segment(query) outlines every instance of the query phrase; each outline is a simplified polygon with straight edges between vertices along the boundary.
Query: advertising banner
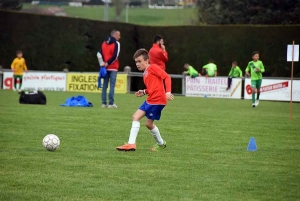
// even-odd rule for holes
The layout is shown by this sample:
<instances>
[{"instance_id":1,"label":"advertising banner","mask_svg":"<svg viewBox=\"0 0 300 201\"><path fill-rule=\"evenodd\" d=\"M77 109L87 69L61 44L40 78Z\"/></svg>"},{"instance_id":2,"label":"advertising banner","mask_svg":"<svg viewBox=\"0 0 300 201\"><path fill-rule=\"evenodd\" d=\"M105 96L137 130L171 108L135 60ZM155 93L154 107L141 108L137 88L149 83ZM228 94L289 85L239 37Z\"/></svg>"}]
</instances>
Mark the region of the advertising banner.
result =
<instances>
[{"instance_id":1,"label":"advertising banner","mask_svg":"<svg viewBox=\"0 0 300 201\"><path fill-rule=\"evenodd\" d=\"M68 73L67 76L67 91L82 92L101 92L102 88L98 88L98 73ZM117 74L117 76L115 88L115 93L126 93L127 91L127 74ZM103 84L103 80L102 78L102 82ZM108 89L109 91L109 86Z\"/></svg>"},{"instance_id":2,"label":"advertising banner","mask_svg":"<svg viewBox=\"0 0 300 201\"><path fill-rule=\"evenodd\" d=\"M23 74L23 77L22 90L32 90L51 91L66 91L66 75L65 73L53 72L29 72ZM4 72L3 77L3 89L13 89L14 87L14 82L13 73L11 72ZM17 78L17 90L19 85L19 80Z\"/></svg>"},{"instance_id":3,"label":"advertising banner","mask_svg":"<svg viewBox=\"0 0 300 201\"><path fill-rule=\"evenodd\" d=\"M227 89L227 77L213 77L209 78L203 77L191 78L187 76L186 79L186 96L201 97L222 98L242 99L241 98L242 82L242 78L233 78L232 82L231 87L229 90L225 90Z\"/></svg>"},{"instance_id":4,"label":"advertising banner","mask_svg":"<svg viewBox=\"0 0 300 201\"><path fill-rule=\"evenodd\" d=\"M267 79L263 79L261 89L260 100L267 100L286 101L290 101L290 99L291 81L289 80ZM293 83L293 101L295 101L300 102L300 80L294 80ZM251 79L245 79L245 91L244 98L246 99L250 99L252 98L252 94Z\"/></svg>"}]
</instances>

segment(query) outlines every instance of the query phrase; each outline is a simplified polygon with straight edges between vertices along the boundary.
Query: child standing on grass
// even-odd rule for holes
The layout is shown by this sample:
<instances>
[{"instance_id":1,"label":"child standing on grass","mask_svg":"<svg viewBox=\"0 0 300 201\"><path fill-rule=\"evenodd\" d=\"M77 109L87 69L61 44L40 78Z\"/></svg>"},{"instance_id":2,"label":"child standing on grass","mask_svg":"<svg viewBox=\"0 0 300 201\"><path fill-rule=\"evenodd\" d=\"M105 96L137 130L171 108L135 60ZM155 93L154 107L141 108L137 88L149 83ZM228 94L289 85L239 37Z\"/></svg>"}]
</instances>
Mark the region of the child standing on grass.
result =
<instances>
[{"instance_id":1,"label":"child standing on grass","mask_svg":"<svg viewBox=\"0 0 300 201\"><path fill-rule=\"evenodd\" d=\"M251 74L251 78L252 96L252 107L255 108L259 103L260 90L262 82L262 73L266 71L265 70L263 63L259 59L259 53L258 51L254 51L252 54L252 58L253 60L249 62L245 72L248 77ZM255 95L257 92L257 97L255 101ZM250 70L250 74L249 73Z\"/></svg>"},{"instance_id":2,"label":"child standing on grass","mask_svg":"<svg viewBox=\"0 0 300 201\"><path fill-rule=\"evenodd\" d=\"M231 86L232 80L232 78L242 77L243 76L242 73L241 69L240 69L238 65L237 67L237 61L233 61L232 63L232 67L228 75L228 86L226 90L229 90Z\"/></svg>"},{"instance_id":3,"label":"child standing on grass","mask_svg":"<svg viewBox=\"0 0 300 201\"><path fill-rule=\"evenodd\" d=\"M185 65L184 63L184 68L188 71L184 71L185 74L187 74L192 78L194 78L199 76L202 75L198 73L198 71L193 68L193 67L186 63Z\"/></svg>"},{"instance_id":4,"label":"child standing on grass","mask_svg":"<svg viewBox=\"0 0 300 201\"><path fill-rule=\"evenodd\" d=\"M20 82L19 87L19 91L21 91L22 84L23 78L23 71L25 70L27 74L28 71L25 60L23 57L23 52L19 50L16 53L17 56L13 61L11 65L11 68L13 72L14 76L14 90L17 90L17 80L18 78Z\"/></svg>"},{"instance_id":5,"label":"child standing on grass","mask_svg":"<svg viewBox=\"0 0 300 201\"><path fill-rule=\"evenodd\" d=\"M137 91L135 94L137 97L141 97L147 94L148 96L146 100L133 115L132 120L132 125L131 129L128 143L124 145L115 148L120 151L136 151L136 140L140 127L140 120L146 115L146 126L156 141L156 144L152 147L151 151L158 151L166 148L166 142L162 138L159 130L154 124L154 120L160 120L161 112L167 103L167 100L172 100L175 98L171 93L171 79L169 75L161 68L155 64L149 64L149 56L147 50L143 49L138 49L133 57L135 61L137 67L139 71L144 71L143 75L143 79L147 89Z\"/></svg>"}]
</instances>

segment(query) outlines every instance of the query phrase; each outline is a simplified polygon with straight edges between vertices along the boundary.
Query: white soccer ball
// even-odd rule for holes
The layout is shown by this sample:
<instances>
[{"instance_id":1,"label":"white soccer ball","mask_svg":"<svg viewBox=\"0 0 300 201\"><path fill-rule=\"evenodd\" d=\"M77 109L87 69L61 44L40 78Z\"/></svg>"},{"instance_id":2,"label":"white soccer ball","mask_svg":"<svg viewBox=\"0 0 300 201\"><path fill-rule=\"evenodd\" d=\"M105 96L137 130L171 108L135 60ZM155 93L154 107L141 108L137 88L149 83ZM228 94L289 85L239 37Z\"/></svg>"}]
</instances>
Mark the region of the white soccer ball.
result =
<instances>
[{"instance_id":1,"label":"white soccer ball","mask_svg":"<svg viewBox=\"0 0 300 201\"><path fill-rule=\"evenodd\" d=\"M49 134L44 137L42 142L45 149L47 149L49 151L55 151L60 145L60 141L58 137L56 135L52 134Z\"/></svg>"}]
</instances>

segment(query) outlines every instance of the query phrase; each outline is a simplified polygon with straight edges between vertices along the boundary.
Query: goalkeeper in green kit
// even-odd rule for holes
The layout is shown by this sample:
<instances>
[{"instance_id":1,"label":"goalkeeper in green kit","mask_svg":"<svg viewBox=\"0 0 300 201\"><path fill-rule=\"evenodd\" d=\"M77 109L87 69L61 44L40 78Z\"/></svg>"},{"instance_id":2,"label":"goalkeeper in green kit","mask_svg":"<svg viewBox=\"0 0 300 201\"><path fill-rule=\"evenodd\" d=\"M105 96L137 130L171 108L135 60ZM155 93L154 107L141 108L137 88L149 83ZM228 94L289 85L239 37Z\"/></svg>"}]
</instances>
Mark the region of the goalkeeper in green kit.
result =
<instances>
[{"instance_id":1,"label":"goalkeeper in green kit","mask_svg":"<svg viewBox=\"0 0 300 201\"><path fill-rule=\"evenodd\" d=\"M252 54L252 58L253 60L249 62L245 72L249 76L251 73L251 78L252 96L252 107L255 108L259 103L260 90L262 82L262 73L265 72L264 66L262 62L262 61L259 60L259 53L258 51L254 51ZM255 96L256 92L257 94L256 100L255 101ZM249 73L250 70L250 74Z\"/></svg>"}]
</instances>

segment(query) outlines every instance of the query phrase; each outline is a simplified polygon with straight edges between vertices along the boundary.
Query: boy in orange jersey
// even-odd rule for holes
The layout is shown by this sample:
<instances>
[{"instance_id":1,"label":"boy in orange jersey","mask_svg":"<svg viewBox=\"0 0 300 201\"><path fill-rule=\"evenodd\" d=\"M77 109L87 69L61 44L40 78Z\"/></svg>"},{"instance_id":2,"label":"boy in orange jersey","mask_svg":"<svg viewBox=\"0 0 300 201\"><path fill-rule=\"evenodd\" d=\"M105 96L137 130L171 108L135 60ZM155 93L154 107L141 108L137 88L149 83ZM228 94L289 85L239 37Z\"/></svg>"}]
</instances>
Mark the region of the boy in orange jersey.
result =
<instances>
[{"instance_id":1,"label":"boy in orange jersey","mask_svg":"<svg viewBox=\"0 0 300 201\"><path fill-rule=\"evenodd\" d=\"M17 79L21 80L20 81L19 87L19 91L21 90L23 78L23 71L25 70L27 74L28 71L25 60L23 57L23 53L20 50L16 52L17 58L14 59L11 65L11 68L13 72L14 76L14 90L17 90Z\"/></svg>"},{"instance_id":2,"label":"boy in orange jersey","mask_svg":"<svg viewBox=\"0 0 300 201\"><path fill-rule=\"evenodd\" d=\"M117 147L117 150L122 151L136 151L136 140L140 127L140 120L146 115L146 126L150 131L152 135L156 141L156 144L152 147L151 151L158 151L162 149L166 148L166 142L162 138L160 134L159 130L154 124L154 120L160 120L161 112L167 103L167 100L173 100L174 98L173 94L171 94L171 79L169 75L161 68L155 64L149 64L149 56L147 50L143 49L138 49L133 57L135 61L137 67L139 71L144 71L143 75L143 79L147 89L137 91L135 94L137 97L141 97L147 94L148 98L133 115L132 120L133 120L128 143L122 146ZM164 82L165 84L165 89L164 86Z\"/></svg>"}]
</instances>

